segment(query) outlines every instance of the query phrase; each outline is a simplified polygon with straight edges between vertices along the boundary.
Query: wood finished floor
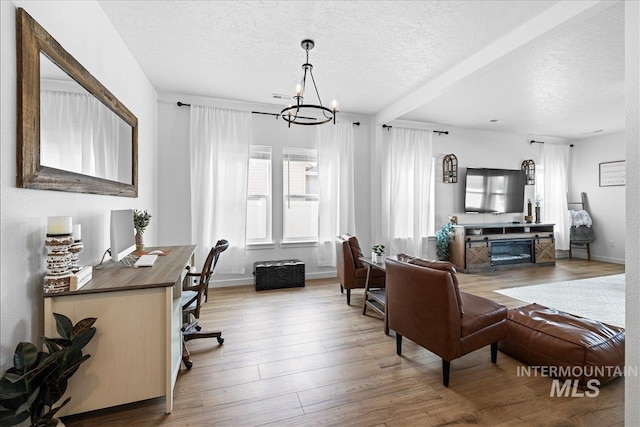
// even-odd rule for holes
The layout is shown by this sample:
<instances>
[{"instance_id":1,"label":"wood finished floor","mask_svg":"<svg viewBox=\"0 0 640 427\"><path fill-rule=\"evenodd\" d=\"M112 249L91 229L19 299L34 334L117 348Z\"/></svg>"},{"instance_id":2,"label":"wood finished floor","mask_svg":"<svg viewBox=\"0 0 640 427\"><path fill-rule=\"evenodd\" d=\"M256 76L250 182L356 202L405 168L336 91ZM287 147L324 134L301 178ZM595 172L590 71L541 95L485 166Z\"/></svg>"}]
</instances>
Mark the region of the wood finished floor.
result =
<instances>
[{"instance_id":1,"label":"wood finished floor","mask_svg":"<svg viewBox=\"0 0 640 427\"><path fill-rule=\"evenodd\" d=\"M362 314L362 290L352 291L352 305L348 307L335 279L309 280L305 288L255 292L251 286L213 289L200 321L204 329L221 329L226 342L220 347L215 339L190 341L194 369L181 371L175 387L173 414L165 415L163 398L63 419L67 426L298 426L330 425L385 426L425 426L471 424L498 426L622 426L624 422L624 379L618 379L602 387L598 396L593 398L549 397L551 382L549 378L517 376L517 368L521 363L500 352L497 365L491 364L488 347L452 361L450 386L446 389L441 382L441 362L439 358L408 340L404 340L402 357L396 356L394 335L384 336L381 318ZM464 291L493 299L513 308L524 303L492 291L498 289L624 273L623 265L573 259L559 261L555 267L529 268L479 274L459 274L460 287Z\"/></svg>"}]
</instances>

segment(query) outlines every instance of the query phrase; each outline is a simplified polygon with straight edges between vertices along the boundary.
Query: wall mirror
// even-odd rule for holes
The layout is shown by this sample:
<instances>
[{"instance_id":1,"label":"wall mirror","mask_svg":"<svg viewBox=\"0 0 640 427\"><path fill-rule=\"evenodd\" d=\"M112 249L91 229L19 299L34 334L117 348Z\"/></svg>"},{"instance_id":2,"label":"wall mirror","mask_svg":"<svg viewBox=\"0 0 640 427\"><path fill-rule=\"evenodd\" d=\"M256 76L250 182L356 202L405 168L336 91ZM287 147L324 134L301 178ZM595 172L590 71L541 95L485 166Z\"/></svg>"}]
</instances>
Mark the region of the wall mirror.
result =
<instances>
[{"instance_id":1,"label":"wall mirror","mask_svg":"<svg viewBox=\"0 0 640 427\"><path fill-rule=\"evenodd\" d=\"M20 7L16 14L18 69L17 187L137 197L137 118L122 104L29 15Z\"/></svg>"}]
</instances>

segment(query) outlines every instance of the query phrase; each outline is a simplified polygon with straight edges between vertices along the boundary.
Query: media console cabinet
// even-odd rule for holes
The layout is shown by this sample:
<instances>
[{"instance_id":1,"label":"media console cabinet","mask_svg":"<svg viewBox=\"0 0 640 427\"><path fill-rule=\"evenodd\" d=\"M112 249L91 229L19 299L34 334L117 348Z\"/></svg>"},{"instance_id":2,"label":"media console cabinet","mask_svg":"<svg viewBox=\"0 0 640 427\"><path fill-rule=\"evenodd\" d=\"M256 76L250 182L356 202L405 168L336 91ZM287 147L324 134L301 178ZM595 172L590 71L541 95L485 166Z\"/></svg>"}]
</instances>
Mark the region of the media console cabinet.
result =
<instances>
[{"instance_id":1,"label":"media console cabinet","mask_svg":"<svg viewBox=\"0 0 640 427\"><path fill-rule=\"evenodd\" d=\"M449 245L450 256L449 258L459 271L466 273L519 267L555 265L556 258L555 253L554 224L530 224L497 223L493 224L466 224L454 225L454 236Z\"/></svg>"}]
</instances>

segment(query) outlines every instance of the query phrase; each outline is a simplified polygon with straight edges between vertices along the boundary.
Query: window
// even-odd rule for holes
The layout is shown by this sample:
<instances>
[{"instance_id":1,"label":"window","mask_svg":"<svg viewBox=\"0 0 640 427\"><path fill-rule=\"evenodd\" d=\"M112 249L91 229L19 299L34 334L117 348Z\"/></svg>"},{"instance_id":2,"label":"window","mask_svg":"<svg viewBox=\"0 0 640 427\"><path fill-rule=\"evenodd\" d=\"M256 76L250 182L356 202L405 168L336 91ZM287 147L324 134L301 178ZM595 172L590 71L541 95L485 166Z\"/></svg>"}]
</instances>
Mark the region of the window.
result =
<instances>
[{"instance_id":1,"label":"window","mask_svg":"<svg viewBox=\"0 0 640 427\"><path fill-rule=\"evenodd\" d=\"M317 149L283 148L283 155L283 241L318 241L318 211L319 201L318 186Z\"/></svg>"},{"instance_id":2,"label":"window","mask_svg":"<svg viewBox=\"0 0 640 427\"><path fill-rule=\"evenodd\" d=\"M247 215L246 238L246 243L263 243L272 242L272 211L271 190L272 186L271 173L272 156L271 147L263 146L251 145L249 159L247 203Z\"/></svg>"}]
</instances>

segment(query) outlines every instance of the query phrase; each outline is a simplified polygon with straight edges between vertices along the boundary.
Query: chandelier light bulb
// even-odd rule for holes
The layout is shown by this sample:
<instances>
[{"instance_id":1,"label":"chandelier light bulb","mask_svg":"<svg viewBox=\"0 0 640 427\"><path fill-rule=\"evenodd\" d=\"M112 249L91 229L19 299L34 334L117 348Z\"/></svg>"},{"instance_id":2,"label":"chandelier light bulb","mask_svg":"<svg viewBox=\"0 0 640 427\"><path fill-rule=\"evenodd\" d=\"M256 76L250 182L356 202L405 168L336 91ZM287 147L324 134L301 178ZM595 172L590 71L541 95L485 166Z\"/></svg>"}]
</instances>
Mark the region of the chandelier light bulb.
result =
<instances>
[{"instance_id":1,"label":"chandelier light bulb","mask_svg":"<svg viewBox=\"0 0 640 427\"><path fill-rule=\"evenodd\" d=\"M300 96L301 94L301 85L298 83L296 86L296 96Z\"/></svg>"},{"instance_id":2,"label":"chandelier light bulb","mask_svg":"<svg viewBox=\"0 0 640 427\"><path fill-rule=\"evenodd\" d=\"M338 101L334 98L332 102L331 107L333 111L337 111L339 106Z\"/></svg>"}]
</instances>

